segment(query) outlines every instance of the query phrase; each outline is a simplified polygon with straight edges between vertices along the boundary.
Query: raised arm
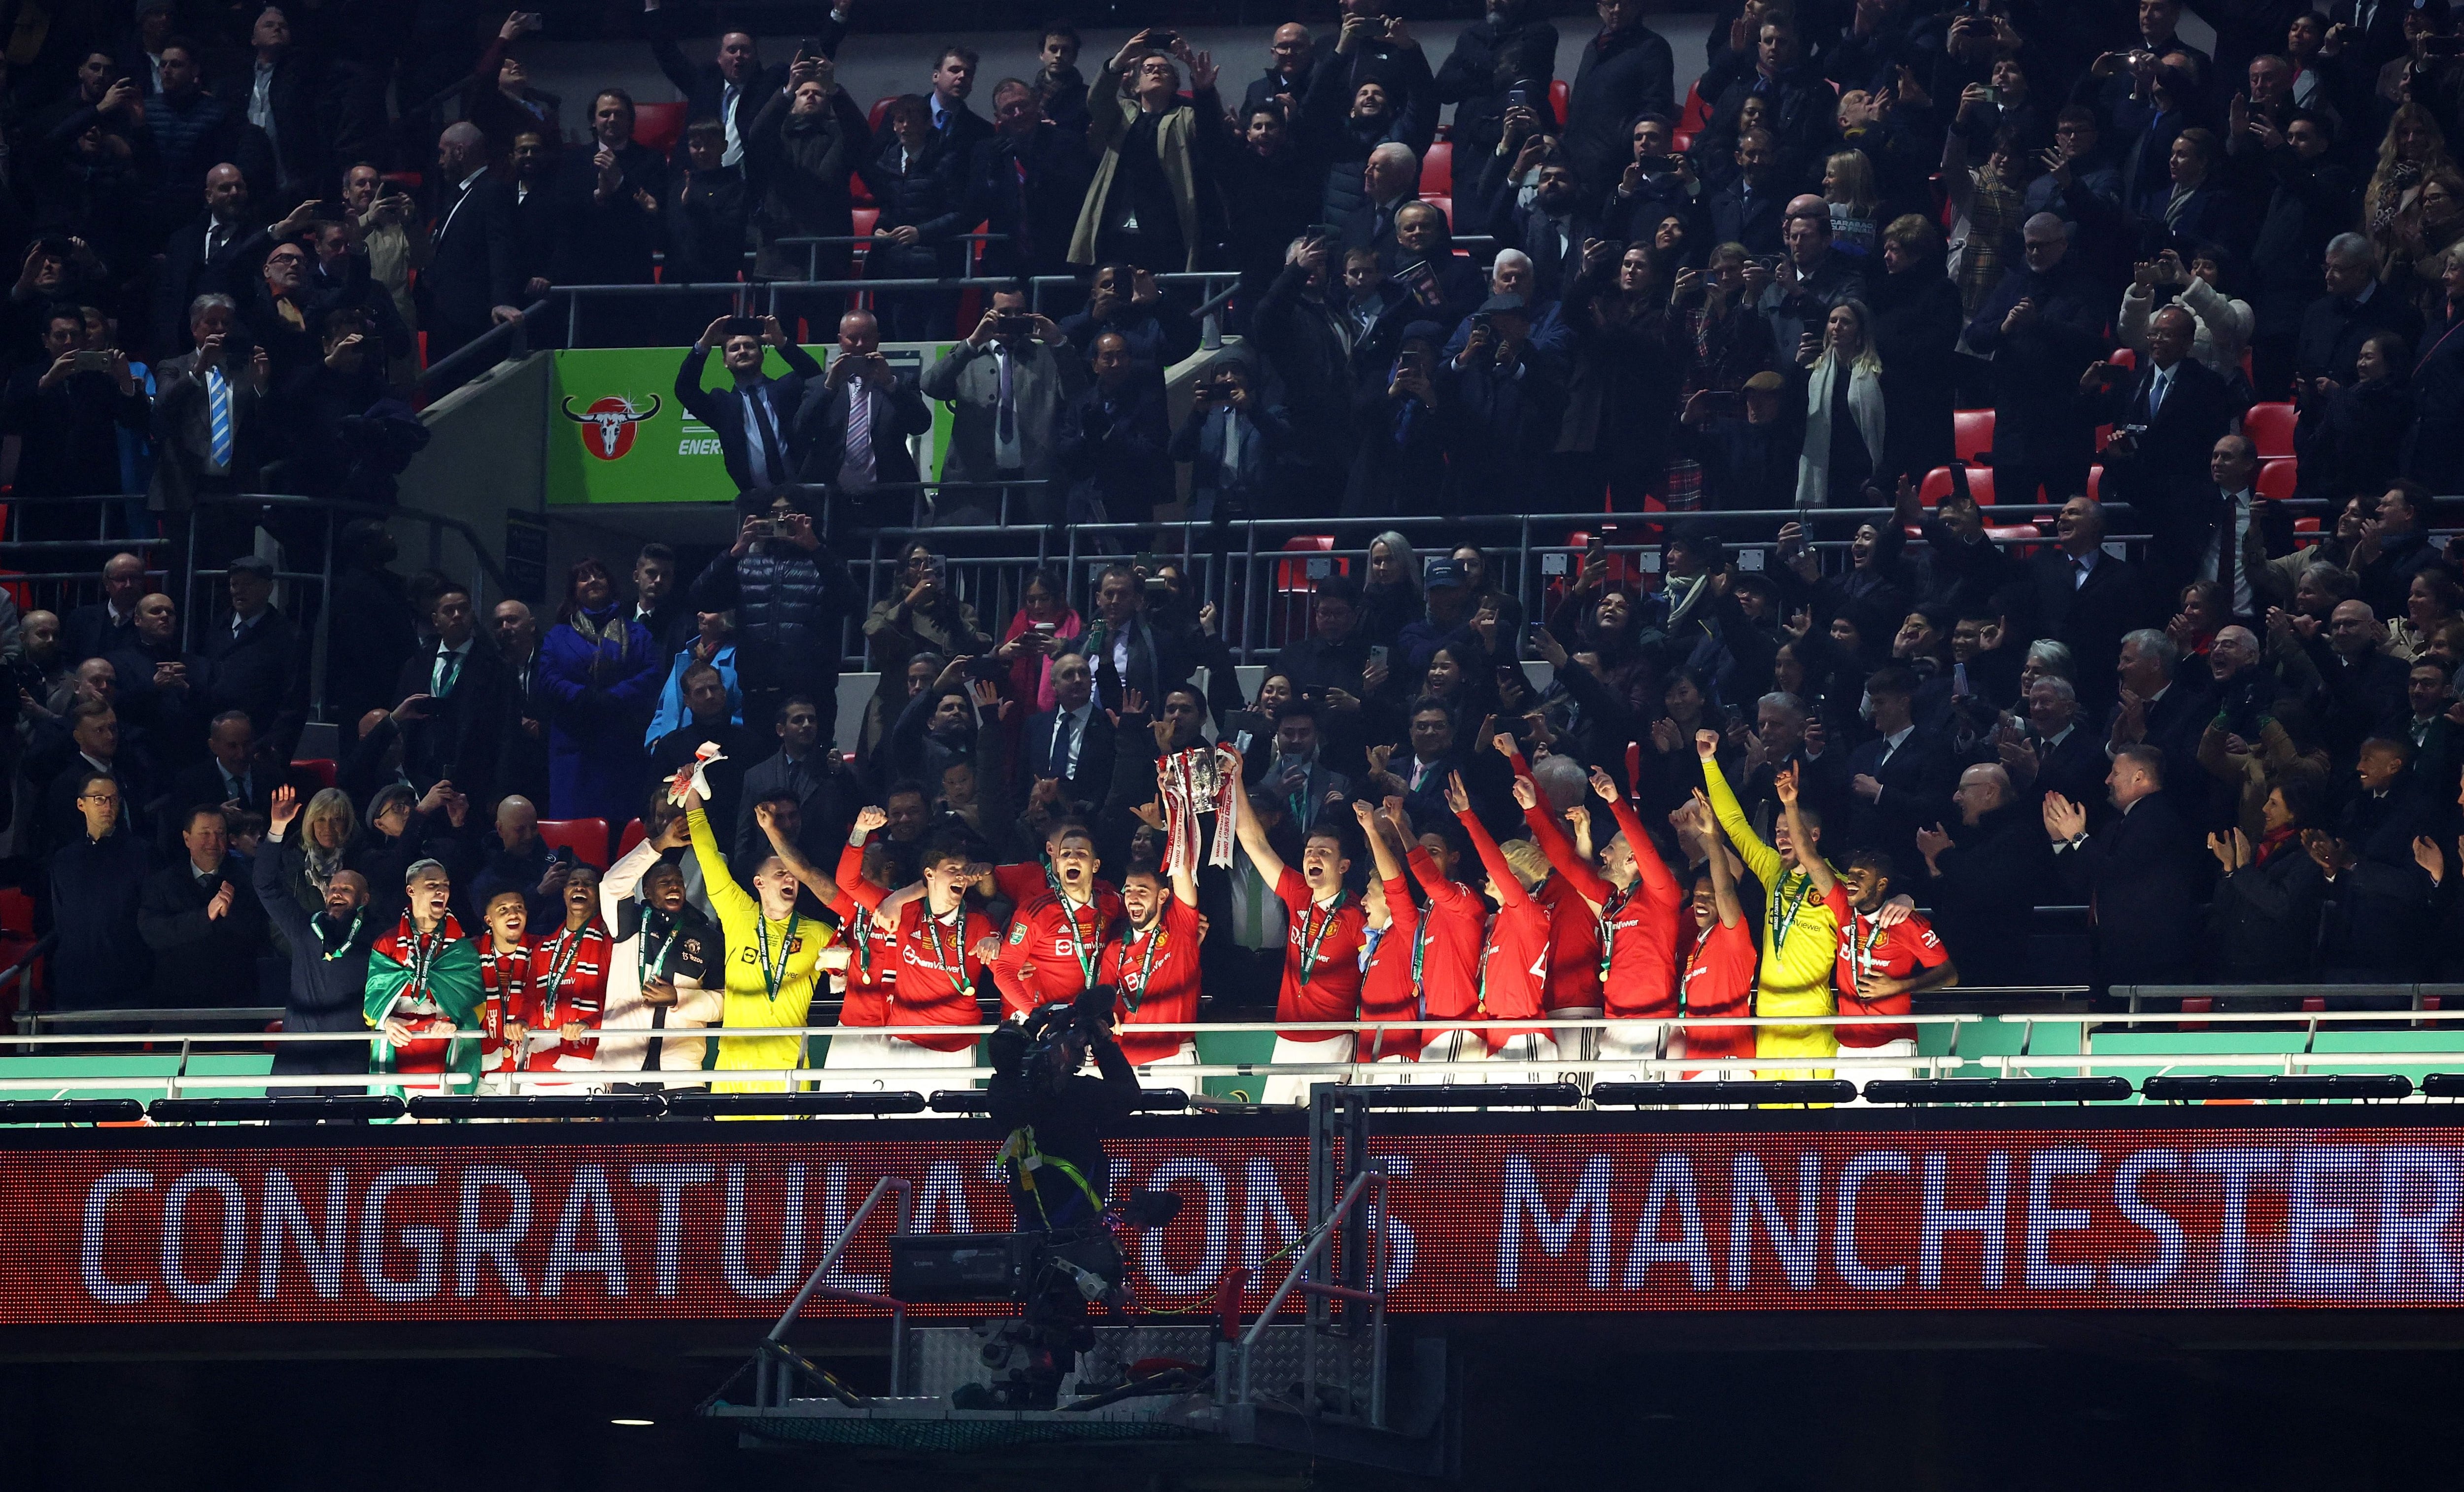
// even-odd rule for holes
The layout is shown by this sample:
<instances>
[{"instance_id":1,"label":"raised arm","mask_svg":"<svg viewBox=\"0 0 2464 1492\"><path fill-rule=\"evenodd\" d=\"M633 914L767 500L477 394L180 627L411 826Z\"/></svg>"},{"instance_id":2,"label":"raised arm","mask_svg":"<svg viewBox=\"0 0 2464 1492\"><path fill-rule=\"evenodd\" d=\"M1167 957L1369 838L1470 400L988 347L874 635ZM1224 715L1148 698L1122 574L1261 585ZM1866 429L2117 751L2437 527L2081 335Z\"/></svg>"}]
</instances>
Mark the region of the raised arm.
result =
<instances>
[{"instance_id":1,"label":"raised arm","mask_svg":"<svg viewBox=\"0 0 2464 1492\"><path fill-rule=\"evenodd\" d=\"M1279 885L1287 867L1269 845L1265 830L1248 811L1243 795L1235 794L1228 806L1240 845L1260 877L1270 889Z\"/></svg>"},{"instance_id":2,"label":"raised arm","mask_svg":"<svg viewBox=\"0 0 2464 1492\"><path fill-rule=\"evenodd\" d=\"M1593 767L1589 780L1594 793L1608 803L1620 832L1624 835L1635 859L1639 881L1647 896L1672 904L1683 898L1683 888L1662 858L1627 795L1619 791L1614 779L1602 768Z\"/></svg>"},{"instance_id":3,"label":"raised arm","mask_svg":"<svg viewBox=\"0 0 2464 1492\"><path fill-rule=\"evenodd\" d=\"M683 795L689 835L713 910L723 916L759 917L759 904L735 879L709 823L701 796L688 785Z\"/></svg>"},{"instance_id":4,"label":"raised arm","mask_svg":"<svg viewBox=\"0 0 2464 1492\"><path fill-rule=\"evenodd\" d=\"M814 889L826 901L838 906L838 896L862 907L869 912L879 912L889 893L861 876L864 849L871 834L887 824L886 811L877 805L868 805L858 810L828 891ZM764 832L771 832L772 826L764 822Z\"/></svg>"},{"instance_id":5,"label":"raised arm","mask_svg":"<svg viewBox=\"0 0 2464 1492\"><path fill-rule=\"evenodd\" d=\"M1774 790L1779 798L1793 844L1802 846L1811 843L1798 804L1798 767L1792 763L1774 776ZM1800 854L1799 862L1810 879L1815 895L1828 898L1837 883L1837 878L1827 861L1819 853L1809 857Z\"/></svg>"},{"instance_id":6,"label":"raised arm","mask_svg":"<svg viewBox=\"0 0 2464 1492\"><path fill-rule=\"evenodd\" d=\"M1615 889L1581 855L1555 818L1542 804L1534 780L1528 776L1517 774L1511 788L1533 838L1553 867L1596 911L1614 895Z\"/></svg>"},{"instance_id":7,"label":"raised arm","mask_svg":"<svg viewBox=\"0 0 2464 1492\"><path fill-rule=\"evenodd\" d=\"M1775 884L1782 868L1779 857L1752 829L1715 758L1722 740L1717 731L1697 731L1694 744L1702 763L1707 806L1751 872L1767 886Z\"/></svg>"},{"instance_id":8,"label":"raised arm","mask_svg":"<svg viewBox=\"0 0 2464 1492\"><path fill-rule=\"evenodd\" d=\"M1355 799L1351 805L1374 858L1380 882L1394 882L1401 879L1404 870L1392 844L1388 841L1378 821L1378 815L1367 799Z\"/></svg>"},{"instance_id":9,"label":"raised arm","mask_svg":"<svg viewBox=\"0 0 2464 1492\"><path fill-rule=\"evenodd\" d=\"M1705 796L1699 790L1694 797L1699 815L1705 823L1702 831L1707 865L1713 883L1716 914L1723 927L1735 927L1743 918L1742 904L1737 889L1735 869L1729 865L1729 850L1720 843L1717 832L1708 822L1713 818Z\"/></svg>"},{"instance_id":10,"label":"raised arm","mask_svg":"<svg viewBox=\"0 0 2464 1492\"><path fill-rule=\"evenodd\" d=\"M1459 773L1450 773L1443 792L1447 805L1464 828L1488 875L1491 887L1503 910L1509 911L1534 905L1493 838L1472 809L1470 799Z\"/></svg>"}]
</instances>

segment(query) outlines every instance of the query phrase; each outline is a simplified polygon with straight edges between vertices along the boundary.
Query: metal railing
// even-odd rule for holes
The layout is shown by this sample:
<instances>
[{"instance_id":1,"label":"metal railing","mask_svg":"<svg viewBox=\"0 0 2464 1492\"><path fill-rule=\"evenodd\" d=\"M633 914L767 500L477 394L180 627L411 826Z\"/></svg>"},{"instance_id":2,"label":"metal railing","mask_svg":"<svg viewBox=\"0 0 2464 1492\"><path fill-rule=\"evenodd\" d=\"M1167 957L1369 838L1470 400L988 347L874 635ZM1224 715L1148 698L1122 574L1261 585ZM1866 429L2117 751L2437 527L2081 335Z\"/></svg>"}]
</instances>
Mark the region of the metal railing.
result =
<instances>
[{"instance_id":1,"label":"metal railing","mask_svg":"<svg viewBox=\"0 0 2464 1492\"><path fill-rule=\"evenodd\" d=\"M423 370L412 385L424 402L431 402L502 362L518 361L529 353L529 329L535 318L546 315L551 303L543 298L524 308L519 318L492 326L488 331Z\"/></svg>"},{"instance_id":2,"label":"metal railing","mask_svg":"<svg viewBox=\"0 0 2464 1492\"><path fill-rule=\"evenodd\" d=\"M1334 1207L1313 1226L1287 1275L1236 1343L1219 1343L1215 1378L1218 1404L1252 1402L1251 1362L1288 1297L1297 1291L1314 1300L1340 1300L1368 1306L1371 1382L1367 1414L1340 1413L1327 1417L1357 1419L1379 1431L1385 1426L1386 1354L1383 1342L1388 1273L1388 1195L1392 1181L1382 1170L1367 1169L1354 1176ZM1368 1206L1368 1288L1356 1288L1312 1278L1344 1223L1362 1206ZM1304 1334L1302 1413L1318 1415L1318 1359L1323 1329L1312 1329ZM1365 1198L1374 1186L1376 1196L1374 1206Z\"/></svg>"},{"instance_id":3,"label":"metal railing","mask_svg":"<svg viewBox=\"0 0 2464 1492\"><path fill-rule=\"evenodd\" d=\"M785 1345L786 1333L815 1295L885 1308L890 1312L891 1336L888 1366L893 1396L904 1392L906 1383L907 1329L905 1303L886 1295L825 1283L883 1197L894 1195L898 1200L895 1234L904 1236L912 1231L913 1183L904 1176L887 1175L878 1178L869 1194L849 1218L765 1338L756 1362L756 1406L782 1406L793 1394L793 1378L800 1366Z\"/></svg>"}]
</instances>

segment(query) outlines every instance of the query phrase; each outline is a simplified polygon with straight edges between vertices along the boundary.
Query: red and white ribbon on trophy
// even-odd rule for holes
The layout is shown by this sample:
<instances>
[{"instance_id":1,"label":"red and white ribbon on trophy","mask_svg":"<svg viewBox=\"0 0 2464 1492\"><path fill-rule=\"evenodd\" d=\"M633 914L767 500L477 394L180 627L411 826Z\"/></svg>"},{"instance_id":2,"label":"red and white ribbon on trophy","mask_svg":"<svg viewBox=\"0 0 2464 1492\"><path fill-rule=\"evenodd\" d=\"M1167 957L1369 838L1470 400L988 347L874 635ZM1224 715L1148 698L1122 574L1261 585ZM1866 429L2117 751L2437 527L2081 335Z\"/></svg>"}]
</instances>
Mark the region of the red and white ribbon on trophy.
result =
<instances>
[{"instance_id":1,"label":"red and white ribbon on trophy","mask_svg":"<svg viewBox=\"0 0 2464 1492\"><path fill-rule=\"evenodd\" d=\"M1206 745L1164 756L1158 763L1157 775L1167 840L1163 869L1167 877L1199 868L1199 814L1217 814L1221 824L1233 810L1235 794L1243 788L1239 757ZM1221 868L1232 865L1232 835L1219 830L1207 863Z\"/></svg>"}]
</instances>

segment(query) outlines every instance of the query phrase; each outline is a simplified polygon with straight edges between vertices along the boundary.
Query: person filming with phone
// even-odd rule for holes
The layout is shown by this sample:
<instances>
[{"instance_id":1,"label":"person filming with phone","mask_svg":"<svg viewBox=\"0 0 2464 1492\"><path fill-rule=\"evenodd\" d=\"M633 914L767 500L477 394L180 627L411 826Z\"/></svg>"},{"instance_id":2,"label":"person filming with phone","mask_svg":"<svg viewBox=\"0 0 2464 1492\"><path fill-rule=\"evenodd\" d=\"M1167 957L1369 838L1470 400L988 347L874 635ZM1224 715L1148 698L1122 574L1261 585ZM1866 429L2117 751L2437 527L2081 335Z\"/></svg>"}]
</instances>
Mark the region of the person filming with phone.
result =
<instances>
[{"instance_id":1,"label":"person filming with phone","mask_svg":"<svg viewBox=\"0 0 2464 1492\"><path fill-rule=\"evenodd\" d=\"M689 349L680 365L674 392L684 409L717 434L726 472L741 494L791 481L793 467L788 449L795 416L803 402L807 381L822 378L822 365L784 334L776 317L753 318L728 316L715 318ZM722 391L704 388L703 369L714 347L718 349L733 384ZM764 369L767 350L776 347L788 371L773 379Z\"/></svg>"}]
</instances>

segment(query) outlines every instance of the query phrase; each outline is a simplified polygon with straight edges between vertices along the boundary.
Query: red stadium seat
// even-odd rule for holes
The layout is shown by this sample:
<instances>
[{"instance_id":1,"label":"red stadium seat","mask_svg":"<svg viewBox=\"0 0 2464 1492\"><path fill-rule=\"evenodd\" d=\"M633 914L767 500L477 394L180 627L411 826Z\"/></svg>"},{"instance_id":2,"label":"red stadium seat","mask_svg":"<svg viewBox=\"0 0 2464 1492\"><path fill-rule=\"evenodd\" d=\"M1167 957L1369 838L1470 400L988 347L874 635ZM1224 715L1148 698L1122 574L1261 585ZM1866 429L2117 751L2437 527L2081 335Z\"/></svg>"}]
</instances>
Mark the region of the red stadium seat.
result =
<instances>
[{"instance_id":1,"label":"red stadium seat","mask_svg":"<svg viewBox=\"0 0 2464 1492\"><path fill-rule=\"evenodd\" d=\"M1928 472L1920 486L1920 500L1925 507L1934 507L1953 491L1951 468L1942 467ZM1986 467L1968 467L1967 476L1969 492L1980 506L1991 506L1995 500L1991 471Z\"/></svg>"},{"instance_id":2,"label":"red stadium seat","mask_svg":"<svg viewBox=\"0 0 2464 1492\"><path fill-rule=\"evenodd\" d=\"M2288 402L2256 403L2249 408L2244 417L2244 432L2253 442L2260 459L2288 458L2295 455L2294 435L2296 421L2296 406Z\"/></svg>"},{"instance_id":3,"label":"red stadium seat","mask_svg":"<svg viewBox=\"0 0 2464 1492\"><path fill-rule=\"evenodd\" d=\"M620 860L649 837L643 822L637 819L628 823L615 847L614 858Z\"/></svg>"},{"instance_id":4,"label":"red stadium seat","mask_svg":"<svg viewBox=\"0 0 2464 1492\"><path fill-rule=\"evenodd\" d=\"M1689 91L1676 126L1677 130L1690 135L1700 131L1708 123L1711 113L1711 103L1700 93L1699 82L1689 86Z\"/></svg>"},{"instance_id":5,"label":"red stadium seat","mask_svg":"<svg viewBox=\"0 0 2464 1492\"><path fill-rule=\"evenodd\" d=\"M2100 463L2091 465L2088 475L2085 494L2090 499L2101 501L2101 485L2102 467Z\"/></svg>"},{"instance_id":6,"label":"red stadium seat","mask_svg":"<svg viewBox=\"0 0 2464 1492\"><path fill-rule=\"evenodd\" d=\"M1992 447L1994 416L1992 409L1954 410L1954 456L1963 463L1972 463Z\"/></svg>"},{"instance_id":7,"label":"red stadium seat","mask_svg":"<svg viewBox=\"0 0 2464 1492\"><path fill-rule=\"evenodd\" d=\"M1441 141L1432 143L1421 159L1419 186L1420 195L1451 195L1452 183L1451 160L1453 149L1451 142Z\"/></svg>"},{"instance_id":8,"label":"red stadium seat","mask_svg":"<svg viewBox=\"0 0 2464 1492\"><path fill-rule=\"evenodd\" d=\"M413 170L386 172L382 178L385 182L400 186L407 192L416 194L423 186L423 173Z\"/></svg>"},{"instance_id":9,"label":"red stadium seat","mask_svg":"<svg viewBox=\"0 0 2464 1492\"><path fill-rule=\"evenodd\" d=\"M686 121L686 102L671 102L636 104L633 137L636 142L665 154L670 153L681 137Z\"/></svg>"},{"instance_id":10,"label":"red stadium seat","mask_svg":"<svg viewBox=\"0 0 2464 1492\"><path fill-rule=\"evenodd\" d=\"M570 847L580 862L603 870L606 868L609 833L605 820L592 818L564 821L541 820L538 825L541 840L553 848Z\"/></svg>"},{"instance_id":11,"label":"red stadium seat","mask_svg":"<svg viewBox=\"0 0 2464 1492\"><path fill-rule=\"evenodd\" d=\"M1571 94L1571 86L1566 79L1558 78L1551 81L1550 89L1550 104L1558 126L1562 127L1567 117Z\"/></svg>"},{"instance_id":12,"label":"red stadium seat","mask_svg":"<svg viewBox=\"0 0 2464 1492\"><path fill-rule=\"evenodd\" d=\"M865 241L874 232L880 214L878 207L857 207L852 209L853 224L850 231L858 240L853 252L859 262L866 255L869 246Z\"/></svg>"},{"instance_id":13,"label":"red stadium seat","mask_svg":"<svg viewBox=\"0 0 2464 1492\"><path fill-rule=\"evenodd\" d=\"M2262 460L2255 485L2257 496L2272 499L2289 499L2295 495L2298 486L2298 462L2291 458Z\"/></svg>"},{"instance_id":14,"label":"red stadium seat","mask_svg":"<svg viewBox=\"0 0 2464 1492\"><path fill-rule=\"evenodd\" d=\"M2104 361L2116 367L2135 373L2136 369L2136 353L2131 349L2126 347L2115 348L2107 354Z\"/></svg>"},{"instance_id":15,"label":"red stadium seat","mask_svg":"<svg viewBox=\"0 0 2464 1492\"><path fill-rule=\"evenodd\" d=\"M1278 642L1307 635L1309 625L1310 594L1315 583L1309 573L1309 558L1334 547L1335 538L1328 535L1301 535L1288 538L1280 548L1289 557L1276 560L1274 566L1274 604L1268 619L1269 638ZM1332 574L1349 574L1349 558L1331 558Z\"/></svg>"},{"instance_id":16,"label":"red stadium seat","mask_svg":"<svg viewBox=\"0 0 2464 1492\"><path fill-rule=\"evenodd\" d=\"M868 117L868 128L877 135L881 130L883 121L888 109L898 96L885 96L875 100L869 110Z\"/></svg>"},{"instance_id":17,"label":"red stadium seat","mask_svg":"<svg viewBox=\"0 0 2464 1492\"><path fill-rule=\"evenodd\" d=\"M329 758L294 759L291 766L295 774L314 781L318 790L337 786L337 763Z\"/></svg>"},{"instance_id":18,"label":"red stadium seat","mask_svg":"<svg viewBox=\"0 0 2464 1492\"><path fill-rule=\"evenodd\" d=\"M0 932L31 938L34 930L34 905L33 897L23 889L11 888L0 890Z\"/></svg>"}]
</instances>

